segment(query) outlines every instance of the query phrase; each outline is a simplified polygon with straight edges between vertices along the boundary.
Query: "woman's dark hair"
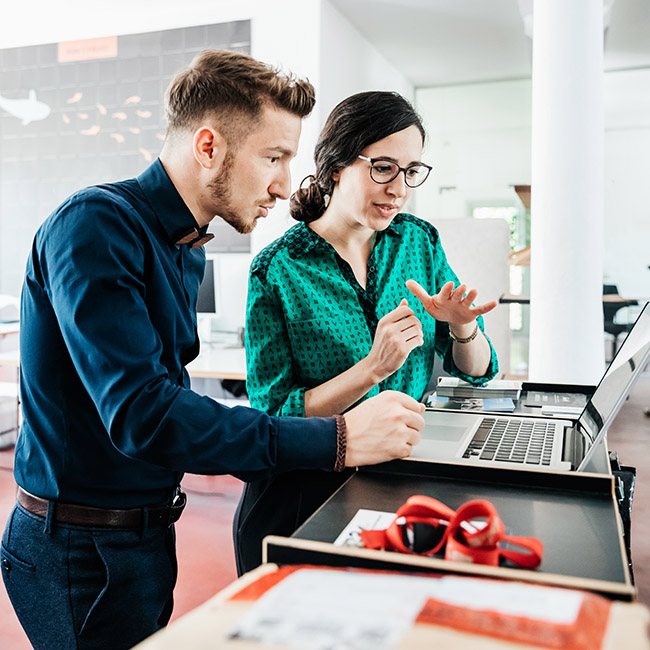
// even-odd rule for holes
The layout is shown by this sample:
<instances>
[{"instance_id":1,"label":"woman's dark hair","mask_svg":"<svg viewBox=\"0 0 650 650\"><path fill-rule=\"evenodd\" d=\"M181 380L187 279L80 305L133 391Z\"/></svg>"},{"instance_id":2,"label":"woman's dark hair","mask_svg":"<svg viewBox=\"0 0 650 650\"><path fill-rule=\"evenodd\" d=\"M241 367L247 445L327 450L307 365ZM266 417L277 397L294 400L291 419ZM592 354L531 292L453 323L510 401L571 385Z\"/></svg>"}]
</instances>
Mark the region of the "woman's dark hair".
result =
<instances>
[{"instance_id":1,"label":"woman's dark hair","mask_svg":"<svg viewBox=\"0 0 650 650\"><path fill-rule=\"evenodd\" d=\"M352 95L341 102L332 110L322 130L315 149L314 157L316 168L315 174L304 180L300 188L291 196L290 209L291 216L298 221L310 222L319 218L325 210L329 196L333 192L334 184L332 174L352 164L366 147L373 143L411 126L418 126L424 144L425 132L421 119L407 100L398 93L389 91L369 91ZM301 187L308 180L308 185Z\"/></svg>"}]
</instances>

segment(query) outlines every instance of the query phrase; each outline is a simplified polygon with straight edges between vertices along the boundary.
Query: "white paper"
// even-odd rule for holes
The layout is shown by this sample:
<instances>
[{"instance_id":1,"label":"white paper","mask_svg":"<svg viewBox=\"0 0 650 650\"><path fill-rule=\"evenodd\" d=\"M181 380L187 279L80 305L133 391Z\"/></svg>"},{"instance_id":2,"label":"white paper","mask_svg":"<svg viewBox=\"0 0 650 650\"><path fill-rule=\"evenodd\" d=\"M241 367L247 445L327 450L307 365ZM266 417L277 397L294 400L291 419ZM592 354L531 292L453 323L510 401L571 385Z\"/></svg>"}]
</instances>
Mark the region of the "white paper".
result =
<instances>
[{"instance_id":1,"label":"white paper","mask_svg":"<svg viewBox=\"0 0 650 650\"><path fill-rule=\"evenodd\" d=\"M523 584L449 576L441 578L311 569L301 569L290 575L263 595L242 618L231 632L233 637L279 644L307 650L388 650L397 644L405 631L409 629L428 598L475 609L497 611L507 615L522 616L555 624L569 624L575 621L583 599L581 592Z\"/></svg>"},{"instance_id":2,"label":"white paper","mask_svg":"<svg viewBox=\"0 0 650 650\"><path fill-rule=\"evenodd\" d=\"M359 533L363 530L384 530L388 528L395 518L395 513L386 512L364 509L360 509L333 543L336 546L348 546L363 547Z\"/></svg>"}]
</instances>

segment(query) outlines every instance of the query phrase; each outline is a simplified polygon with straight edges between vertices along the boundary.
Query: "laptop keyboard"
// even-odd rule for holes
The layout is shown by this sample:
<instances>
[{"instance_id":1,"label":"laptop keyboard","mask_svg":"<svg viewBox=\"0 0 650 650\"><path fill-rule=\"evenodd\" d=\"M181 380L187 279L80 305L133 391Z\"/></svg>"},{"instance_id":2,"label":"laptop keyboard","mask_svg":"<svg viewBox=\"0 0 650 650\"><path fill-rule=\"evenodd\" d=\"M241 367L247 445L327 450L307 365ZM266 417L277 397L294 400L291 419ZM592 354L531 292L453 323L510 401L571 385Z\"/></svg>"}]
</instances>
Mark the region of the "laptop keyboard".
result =
<instances>
[{"instance_id":1,"label":"laptop keyboard","mask_svg":"<svg viewBox=\"0 0 650 650\"><path fill-rule=\"evenodd\" d=\"M478 457L482 460L504 461L525 464L542 465L550 465L555 427L554 423L539 422L534 420L510 420L506 418L495 418L485 417L473 437L462 458Z\"/></svg>"}]
</instances>

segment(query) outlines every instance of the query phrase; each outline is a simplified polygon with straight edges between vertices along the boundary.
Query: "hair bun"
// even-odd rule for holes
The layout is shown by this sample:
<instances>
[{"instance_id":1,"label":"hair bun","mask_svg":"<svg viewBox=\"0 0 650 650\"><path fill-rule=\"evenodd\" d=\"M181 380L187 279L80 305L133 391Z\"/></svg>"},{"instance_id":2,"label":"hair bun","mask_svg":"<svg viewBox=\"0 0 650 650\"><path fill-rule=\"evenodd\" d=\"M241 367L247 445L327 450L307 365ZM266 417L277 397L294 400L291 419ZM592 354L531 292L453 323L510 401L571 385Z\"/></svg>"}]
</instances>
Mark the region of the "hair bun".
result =
<instances>
[{"instance_id":1,"label":"hair bun","mask_svg":"<svg viewBox=\"0 0 650 650\"><path fill-rule=\"evenodd\" d=\"M308 223L317 219L321 216L326 208L329 196L324 192L313 175L309 175L302 180L299 188L290 198L290 215L296 220ZM306 187L302 187L305 181L309 181Z\"/></svg>"}]
</instances>

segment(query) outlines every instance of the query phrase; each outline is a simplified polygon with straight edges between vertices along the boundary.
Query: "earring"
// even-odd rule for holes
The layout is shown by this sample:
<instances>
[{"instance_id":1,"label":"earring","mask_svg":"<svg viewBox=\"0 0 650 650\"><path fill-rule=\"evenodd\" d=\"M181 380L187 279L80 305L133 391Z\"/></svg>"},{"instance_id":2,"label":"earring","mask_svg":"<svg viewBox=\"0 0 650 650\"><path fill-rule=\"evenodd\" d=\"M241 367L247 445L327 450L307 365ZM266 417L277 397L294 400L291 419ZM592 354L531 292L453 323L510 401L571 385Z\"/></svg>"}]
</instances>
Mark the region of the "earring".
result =
<instances>
[{"instance_id":1,"label":"earring","mask_svg":"<svg viewBox=\"0 0 650 650\"><path fill-rule=\"evenodd\" d=\"M324 207L327 208L329 204L330 200L330 196L329 194L325 194L323 198Z\"/></svg>"}]
</instances>

